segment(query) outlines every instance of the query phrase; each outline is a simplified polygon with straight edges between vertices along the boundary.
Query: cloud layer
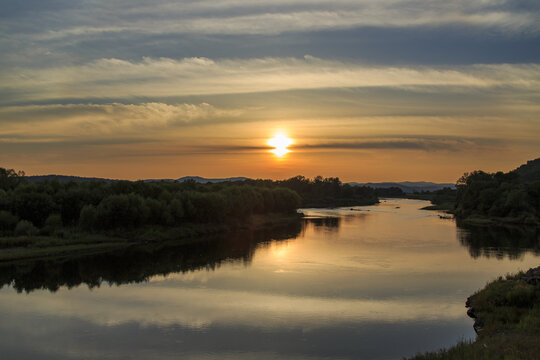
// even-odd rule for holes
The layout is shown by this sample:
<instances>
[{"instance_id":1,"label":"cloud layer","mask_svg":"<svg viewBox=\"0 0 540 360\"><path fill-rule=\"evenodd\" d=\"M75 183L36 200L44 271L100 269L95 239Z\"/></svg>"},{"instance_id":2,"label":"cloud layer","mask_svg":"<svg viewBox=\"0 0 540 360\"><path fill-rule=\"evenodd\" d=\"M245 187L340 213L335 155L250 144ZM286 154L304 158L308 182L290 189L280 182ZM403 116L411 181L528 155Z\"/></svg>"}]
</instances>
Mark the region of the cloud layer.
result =
<instances>
[{"instance_id":1,"label":"cloud layer","mask_svg":"<svg viewBox=\"0 0 540 360\"><path fill-rule=\"evenodd\" d=\"M146 58L138 62L115 59L102 59L78 66L66 66L41 69L24 69L0 75L0 90L5 102L59 101L66 99L134 98L138 97L157 98L176 96L264 92L297 89L339 88L356 87L438 87L483 88L502 87L522 89L537 92L540 88L540 64L509 64L433 67L382 67L366 66L359 63L327 60L306 56L302 58L278 58L228 59L214 60L206 58L187 58L178 60L166 58Z\"/></svg>"},{"instance_id":2,"label":"cloud layer","mask_svg":"<svg viewBox=\"0 0 540 360\"><path fill-rule=\"evenodd\" d=\"M538 32L539 26L535 15L538 11L538 6L533 2L528 2L526 8L522 7L523 2L499 0L457 1L449 2L441 0L427 2L416 0L350 1L274 1L270 4L262 1L187 1L173 2L163 0L152 2L152 6L142 2L120 1L112 3L104 1L97 1L78 7L67 4L41 13L45 30L42 35L34 34L36 39L47 40L69 37L77 37L82 38L95 35L125 32L156 34L170 33L175 34L195 33L200 34L270 34L372 26L382 27L438 26L448 24L469 25L499 29L503 31ZM65 25L59 29L58 12L70 16L64 20ZM12 14L25 14L16 7L10 9Z\"/></svg>"},{"instance_id":3,"label":"cloud layer","mask_svg":"<svg viewBox=\"0 0 540 360\"><path fill-rule=\"evenodd\" d=\"M0 15L0 53L0 162L32 172L33 165L56 164L60 170L81 164L82 157L89 164L117 169L112 159L133 158L132 170L140 159L153 158L147 165L158 168L157 156L165 157L158 169L166 168L175 156L208 154L208 169L218 163L231 169L240 161L231 154L254 155L265 151L265 141L275 130L287 130L297 139L295 153L332 153L377 156L386 152L416 154L422 163L441 154L459 154L466 148L496 162L498 150L513 158L513 167L540 152L534 137L540 130L538 115L540 108L540 3L530 0L423 1L419 0L335 0L263 1L218 0L148 1L136 0L103 1L33 0L23 1L5 0ZM281 169L282 176L298 174L312 159L293 165L260 164L261 169ZM350 166L337 155L325 165L329 172ZM184 164L198 173L199 157ZM460 171L444 180L452 180L464 171ZM252 169L253 159L242 168ZM171 173L165 177L178 177L183 174ZM200 174L219 177L225 174Z\"/></svg>"}]
</instances>

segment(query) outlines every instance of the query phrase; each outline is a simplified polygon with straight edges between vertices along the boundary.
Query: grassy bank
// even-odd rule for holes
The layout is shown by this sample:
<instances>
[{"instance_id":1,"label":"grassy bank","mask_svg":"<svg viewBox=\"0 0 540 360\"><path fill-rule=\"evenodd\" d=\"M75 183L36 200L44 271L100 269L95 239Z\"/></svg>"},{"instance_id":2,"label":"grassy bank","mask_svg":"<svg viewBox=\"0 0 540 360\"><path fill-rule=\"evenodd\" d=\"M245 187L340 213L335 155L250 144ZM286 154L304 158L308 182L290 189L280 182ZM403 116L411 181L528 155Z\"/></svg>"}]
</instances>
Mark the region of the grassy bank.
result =
<instances>
[{"instance_id":1,"label":"grassy bank","mask_svg":"<svg viewBox=\"0 0 540 360\"><path fill-rule=\"evenodd\" d=\"M270 213L262 215L253 215L248 217L243 221L237 221L224 224L218 224L208 223L204 224L192 223L186 223L179 227L151 226L145 226L134 229L116 229L96 234L82 231L77 228L65 228L58 231L53 236L36 236L0 237L0 262L14 261L19 260L77 256L112 251L136 244L154 242L173 241L177 244L183 244L194 243L202 240L206 241L210 236L240 230L262 230L275 228L300 221L302 215L297 213L289 214Z\"/></svg>"},{"instance_id":2,"label":"grassy bank","mask_svg":"<svg viewBox=\"0 0 540 360\"><path fill-rule=\"evenodd\" d=\"M504 217L486 216L476 215L472 215L461 219L464 224L478 226L508 225L520 225L533 226L540 227L540 222L533 218L515 217L510 216Z\"/></svg>"},{"instance_id":3,"label":"grassy bank","mask_svg":"<svg viewBox=\"0 0 540 360\"><path fill-rule=\"evenodd\" d=\"M540 267L530 270L526 273L521 272L516 275L508 275L504 278L500 278L486 285L486 287L473 295L467 300L468 314L475 319L475 329L478 335L475 341L463 341L448 349L415 356L409 360L464 360L468 359L487 360L528 360L538 359L540 352Z\"/></svg>"}]
</instances>

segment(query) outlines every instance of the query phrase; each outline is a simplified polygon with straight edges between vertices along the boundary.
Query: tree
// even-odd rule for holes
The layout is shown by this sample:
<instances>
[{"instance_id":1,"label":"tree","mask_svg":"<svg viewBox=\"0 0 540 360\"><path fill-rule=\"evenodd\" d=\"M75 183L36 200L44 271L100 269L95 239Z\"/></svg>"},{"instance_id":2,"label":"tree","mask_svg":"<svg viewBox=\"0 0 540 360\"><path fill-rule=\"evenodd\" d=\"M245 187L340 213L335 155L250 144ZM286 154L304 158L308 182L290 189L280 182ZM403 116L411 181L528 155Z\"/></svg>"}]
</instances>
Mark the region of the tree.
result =
<instances>
[{"instance_id":1,"label":"tree","mask_svg":"<svg viewBox=\"0 0 540 360\"><path fill-rule=\"evenodd\" d=\"M19 219L9 211L2 210L1 212L0 210L0 233L1 233L5 234L10 232L13 231Z\"/></svg>"},{"instance_id":2,"label":"tree","mask_svg":"<svg viewBox=\"0 0 540 360\"><path fill-rule=\"evenodd\" d=\"M14 202L13 206L16 214L22 219L27 220L39 227L41 227L48 216L57 209L51 196L45 193L33 192L24 192L22 193L18 193L14 198Z\"/></svg>"},{"instance_id":3,"label":"tree","mask_svg":"<svg viewBox=\"0 0 540 360\"><path fill-rule=\"evenodd\" d=\"M25 174L22 170L17 172L13 169L0 168L0 189L9 190L13 189L19 185L23 180Z\"/></svg>"},{"instance_id":4,"label":"tree","mask_svg":"<svg viewBox=\"0 0 540 360\"><path fill-rule=\"evenodd\" d=\"M85 205L81 210L79 218L79 226L84 230L88 231L92 231L96 229L97 227L97 211L95 207L91 205Z\"/></svg>"}]
</instances>

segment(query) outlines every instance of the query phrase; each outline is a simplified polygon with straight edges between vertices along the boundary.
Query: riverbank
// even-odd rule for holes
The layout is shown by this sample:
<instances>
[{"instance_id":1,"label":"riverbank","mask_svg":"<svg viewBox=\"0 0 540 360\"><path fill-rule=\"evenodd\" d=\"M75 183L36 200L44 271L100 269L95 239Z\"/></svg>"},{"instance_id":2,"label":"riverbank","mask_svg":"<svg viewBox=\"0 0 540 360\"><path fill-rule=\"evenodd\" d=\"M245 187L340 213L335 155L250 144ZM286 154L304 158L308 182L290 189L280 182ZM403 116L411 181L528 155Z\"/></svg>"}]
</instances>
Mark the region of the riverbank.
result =
<instances>
[{"instance_id":1,"label":"riverbank","mask_svg":"<svg viewBox=\"0 0 540 360\"><path fill-rule=\"evenodd\" d=\"M452 201L446 201L438 203L435 203L432 196L424 194L410 194L404 198L412 199L425 200L429 201L433 204L420 209L423 210L428 210L443 211L446 213L455 215L461 224L475 226L519 226L523 225L527 226L540 227L540 222L531 217L514 217L510 216L502 217L478 215L478 214L467 216L469 217L460 217L456 214L455 209L456 203Z\"/></svg>"},{"instance_id":2,"label":"riverbank","mask_svg":"<svg viewBox=\"0 0 540 360\"><path fill-rule=\"evenodd\" d=\"M540 227L540 223L533 218L515 217L490 217L475 215L460 219L461 222L468 225L481 226L491 226L520 225L533 226Z\"/></svg>"},{"instance_id":3,"label":"riverbank","mask_svg":"<svg viewBox=\"0 0 540 360\"><path fill-rule=\"evenodd\" d=\"M307 201L302 202L301 208L334 208L341 207L362 206L366 206L375 205L379 203L378 199L374 200L368 199L370 200L360 199L340 199L330 198L328 199L323 199Z\"/></svg>"},{"instance_id":4,"label":"riverbank","mask_svg":"<svg viewBox=\"0 0 540 360\"><path fill-rule=\"evenodd\" d=\"M488 284L482 289L467 299L466 305L469 309L466 313L475 319L474 328L478 335L475 341L463 341L448 349L438 351L415 356L408 360L466 360L470 359L485 360L508 359L530 360L537 359L540 352L540 266L526 272L499 278Z\"/></svg>"},{"instance_id":5,"label":"riverbank","mask_svg":"<svg viewBox=\"0 0 540 360\"><path fill-rule=\"evenodd\" d=\"M442 211L448 214L454 215L461 225L478 226L486 227L491 226L496 226L500 227L509 226L517 226L540 227L540 223L533 218L513 217L500 217L488 216L474 215L463 218L458 216L455 212L454 203L443 203L441 204L435 204L423 207L421 210L427 210Z\"/></svg>"},{"instance_id":6,"label":"riverbank","mask_svg":"<svg viewBox=\"0 0 540 360\"><path fill-rule=\"evenodd\" d=\"M434 191L436 192L419 193L407 194L403 196L404 198L429 201L433 204L422 208L422 210L433 210L444 211L448 213L452 213L455 208L455 190L449 190L443 189L445 190Z\"/></svg>"},{"instance_id":7,"label":"riverbank","mask_svg":"<svg viewBox=\"0 0 540 360\"><path fill-rule=\"evenodd\" d=\"M272 213L261 215L253 215L248 217L243 221L236 221L228 223L214 224L208 224L186 223L178 227L152 226L146 226L133 229L116 229L100 233L88 233L76 228L66 228L62 229L51 236L22 236L0 237L0 262L5 262L22 260L90 255L122 249L136 244L169 241L174 241L175 245L194 243L202 241L208 241L208 237L235 231L250 231L269 230L301 221L303 215L298 213L289 214Z\"/></svg>"}]
</instances>

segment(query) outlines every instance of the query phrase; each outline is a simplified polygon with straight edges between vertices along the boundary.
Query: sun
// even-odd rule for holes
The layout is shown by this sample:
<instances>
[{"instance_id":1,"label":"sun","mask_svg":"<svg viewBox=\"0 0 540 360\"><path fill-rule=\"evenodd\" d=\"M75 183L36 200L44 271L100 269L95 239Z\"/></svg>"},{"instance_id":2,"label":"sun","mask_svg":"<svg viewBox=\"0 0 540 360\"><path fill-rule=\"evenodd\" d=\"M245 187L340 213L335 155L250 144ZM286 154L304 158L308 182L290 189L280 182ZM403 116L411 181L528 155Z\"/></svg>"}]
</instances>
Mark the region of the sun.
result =
<instances>
[{"instance_id":1,"label":"sun","mask_svg":"<svg viewBox=\"0 0 540 360\"><path fill-rule=\"evenodd\" d=\"M281 133L277 133L273 138L269 139L267 143L271 146L275 148L276 149L270 150L270 151L274 153L277 157L282 157L291 151L286 148L289 146L293 143L293 140Z\"/></svg>"}]
</instances>

